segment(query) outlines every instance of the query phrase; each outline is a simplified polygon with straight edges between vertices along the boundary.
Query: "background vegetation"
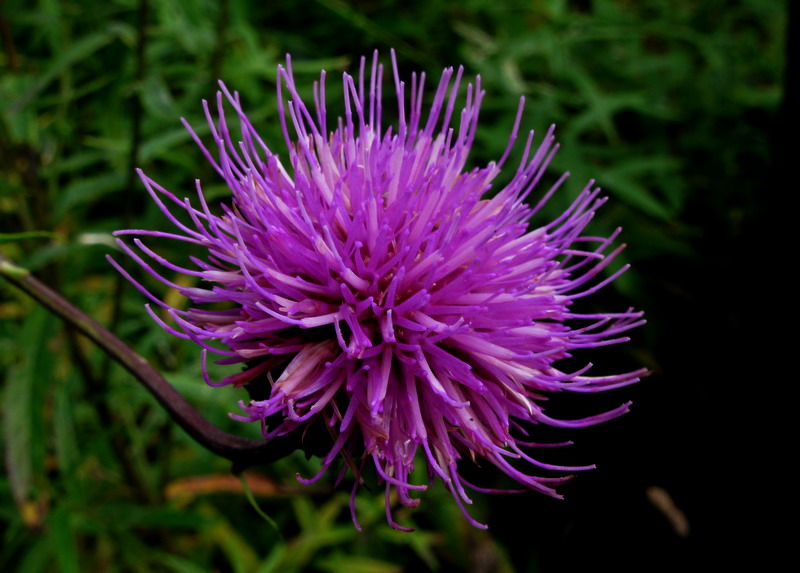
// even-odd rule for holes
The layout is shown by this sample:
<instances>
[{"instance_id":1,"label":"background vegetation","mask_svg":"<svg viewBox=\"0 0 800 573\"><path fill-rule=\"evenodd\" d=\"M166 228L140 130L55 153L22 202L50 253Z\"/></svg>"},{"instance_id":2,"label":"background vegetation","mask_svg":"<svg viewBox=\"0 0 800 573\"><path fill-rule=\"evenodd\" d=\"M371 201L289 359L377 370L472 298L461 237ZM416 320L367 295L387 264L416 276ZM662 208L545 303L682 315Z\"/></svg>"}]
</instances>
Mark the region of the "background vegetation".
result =
<instances>
[{"instance_id":1,"label":"background vegetation","mask_svg":"<svg viewBox=\"0 0 800 573\"><path fill-rule=\"evenodd\" d=\"M550 174L573 173L569 183L547 208L555 214L592 177L612 197L596 222L598 233L622 225L633 270L593 303L606 308L633 305L646 311L650 322L627 348L598 353L598 366L612 370L648 365L655 376L612 396L565 401L568 417L634 397L634 412L603 427L554 437L576 441L568 460L600 465L565 489L566 502L535 496L476 496L475 516L491 525L488 533L469 528L445 491L427 493L419 510L399 517L418 528L411 536L393 531L384 523L382 495L364 492L357 501L364 533L354 531L344 491L333 489L333 480L310 488L296 484L295 472L310 474L316 461L299 453L247 473L250 489L277 528L256 513L227 465L190 441L131 377L5 282L0 282L3 470L0 480L0 570L25 572L225 572L566 571L587 565L646 571L740 554L745 548L715 545L722 532L747 530L740 500L732 501L723 466L755 442L740 400L754 382L751 287L763 270L752 241L774 209L771 194L782 189L770 157L783 90L788 2L779 0L636 1L624 0L326 0L264 3L248 0L111 0L107 2L2 0L0 7L0 249L111 328L157 365L206 417L232 432L257 436L256 429L227 419L239 396L203 385L196 349L163 333L144 313L142 295L122 283L103 258L115 249L109 233L119 228L169 228L132 173L139 166L176 194L190 194L196 177L217 200L227 195L177 119L183 117L204 134L201 99L214 97L218 77L240 92L250 117L276 149L282 141L276 119L275 67L291 52L299 85L309 87L322 68L329 70L329 110L338 110L337 73L356 68L359 56L396 48L403 74L425 69L432 79L446 66L464 64L468 75L480 74L488 96L473 160L477 165L501 155L521 94L528 100L523 127L543 131L556 122L562 147ZM665 491L681 513L663 502Z\"/></svg>"}]
</instances>

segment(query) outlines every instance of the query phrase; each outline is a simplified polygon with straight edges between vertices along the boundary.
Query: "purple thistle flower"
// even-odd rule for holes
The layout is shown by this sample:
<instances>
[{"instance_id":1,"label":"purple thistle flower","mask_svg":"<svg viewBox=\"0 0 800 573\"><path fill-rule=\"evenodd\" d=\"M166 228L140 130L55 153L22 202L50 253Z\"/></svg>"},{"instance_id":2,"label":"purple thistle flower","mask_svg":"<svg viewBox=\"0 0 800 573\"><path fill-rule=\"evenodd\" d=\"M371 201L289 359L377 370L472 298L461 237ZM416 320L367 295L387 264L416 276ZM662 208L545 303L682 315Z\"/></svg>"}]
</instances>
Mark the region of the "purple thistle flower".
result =
<instances>
[{"instance_id":1,"label":"purple thistle flower","mask_svg":"<svg viewBox=\"0 0 800 573\"><path fill-rule=\"evenodd\" d=\"M465 169L477 127L482 94L479 77L466 87L466 100L458 118L453 118L463 69L443 71L430 111L423 112L424 75L412 75L409 95L391 56L399 118L397 128L382 126L383 67L375 54L368 74L363 60L358 78L343 74L345 115L331 128L325 105L325 71L314 87L314 107L306 106L296 90L289 57L279 71L278 102L289 159L282 161L261 139L241 108L239 97L220 83L216 114L203 102L216 149L213 153L186 124L203 153L231 189L232 202L212 212L197 181L197 204L177 197L140 172L149 193L179 233L125 229L116 235L166 237L204 248L208 255L191 259L194 268L184 268L164 259L137 237L133 241L138 250L170 271L198 278L205 286L188 288L170 281L120 239L119 246L149 273L196 304L186 311L168 306L126 275L137 287L171 316L178 328L166 324L148 305L148 312L167 332L200 344L207 384L241 386L258 379L270 381L270 398L242 403L237 420L260 422L265 437L279 436L302 429L322 415L336 438L317 475L300 482L315 482L339 456L361 455L350 505L357 528L353 501L365 464L370 461L385 485L387 522L403 530L392 518L390 495L395 490L399 504L414 508L420 501L411 494L428 486L410 480L417 455L425 460L430 480L441 479L472 524L484 528L465 511L466 488L494 491L468 484L458 472L462 458L489 462L526 487L559 498L554 487L571 477L539 477L517 467L522 464L564 473L593 467L564 467L543 463L529 453L525 423L577 428L609 420L627 411L629 403L602 414L578 420L557 420L547 415L541 403L548 392L596 392L635 383L646 370L608 376L589 376L590 364L576 372L562 372L555 364L575 351L627 341L623 333L644 323L639 312L580 314L570 311L573 302L611 283L627 266L604 278L599 276L623 247L611 248L617 232L607 238L584 236L584 229L604 199L591 181L560 218L531 230L529 222L566 177L566 173L533 207L526 203L557 149L552 127L536 148L530 131L521 163L507 186L488 194L516 139L522 112L522 100L507 149L499 161L481 168ZM210 381L205 365L207 351L222 355L221 364L246 364L246 369L219 382ZM241 141L233 139L224 114L225 101L237 114ZM184 223L170 211L176 207L187 213L191 223Z\"/></svg>"}]
</instances>

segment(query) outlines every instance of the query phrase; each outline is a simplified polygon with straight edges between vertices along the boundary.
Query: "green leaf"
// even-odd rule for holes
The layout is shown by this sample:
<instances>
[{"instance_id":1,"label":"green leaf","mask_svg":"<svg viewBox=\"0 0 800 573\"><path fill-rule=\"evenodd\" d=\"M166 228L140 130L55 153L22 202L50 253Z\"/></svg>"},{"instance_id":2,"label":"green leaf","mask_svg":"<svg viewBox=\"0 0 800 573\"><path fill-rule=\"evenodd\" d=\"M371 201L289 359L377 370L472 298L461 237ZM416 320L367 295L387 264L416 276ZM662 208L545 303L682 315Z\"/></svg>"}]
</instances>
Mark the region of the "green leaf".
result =
<instances>
[{"instance_id":1,"label":"green leaf","mask_svg":"<svg viewBox=\"0 0 800 573\"><path fill-rule=\"evenodd\" d=\"M121 190L127 181L128 176L120 173L104 173L96 176L79 180L68 187L65 190L59 197L55 207L54 214L55 219L59 220L71 209L77 205L95 200L102 196L112 192Z\"/></svg>"},{"instance_id":2,"label":"green leaf","mask_svg":"<svg viewBox=\"0 0 800 573\"><path fill-rule=\"evenodd\" d=\"M42 410L44 387L50 378L49 373L52 367L52 355L46 347L56 328L56 319L43 308L36 306L26 319L19 337L19 347L20 359L18 365L9 369L4 387L2 410L2 426L5 445L5 460L13 498L22 510L31 498L34 476L43 474L44 456L43 415Z\"/></svg>"},{"instance_id":3,"label":"green leaf","mask_svg":"<svg viewBox=\"0 0 800 573\"><path fill-rule=\"evenodd\" d=\"M641 180L653 179L647 175L655 174L676 168L676 164L667 157L653 157L651 158L634 159L604 171L602 175L603 186L632 206L653 217L666 221L670 221L675 214L674 209L654 196L651 190L645 187Z\"/></svg>"},{"instance_id":4,"label":"green leaf","mask_svg":"<svg viewBox=\"0 0 800 573\"><path fill-rule=\"evenodd\" d=\"M61 573L80 573L81 571L79 564L78 555L72 516L72 512L64 507L60 507L51 513L48 520L52 542L54 547L56 561L58 565L58 571Z\"/></svg>"},{"instance_id":5,"label":"green leaf","mask_svg":"<svg viewBox=\"0 0 800 573\"><path fill-rule=\"evenodd\" d=\"M147 114L154 117L159 117L166 120L174 121L179 114L176 104L163 78L155 75L151 75L145 79L140 89L141 98L144 109Z\"/></svg>"},{"instance_id":6,"label":"green leaf","mask_svg":"<svg viewBox=\"0 0 800 573\"><path fill-rule=\"evenodd\" d=\"M56 233L43 231L30 231L32 232L14 233L0 233L0 244L4 243L17 242L23 240L40 238L55 239L59 237Z\"/></svg>"},{"instance_id":7,"label":"green leaf","mask_svg":"<svg viewBox=\"0 0 800 573\"><path fill-rule=\"evenodd\" d=\"M108 159L108 153L103 150L83 150L62 159L58 162L50 165L48 174L53 176L56 175L79 171L100 163Z\"/></svg>"},{"instance_id":8,"label":"green leaf","mask_svg":"<svg viewBox=\"0 0 800 573\"><path fill-rule=\"evenodd\" d=\"M46 537L41 537L30 545L29 549L17 563L16 571L28 573L44 573L52 570L51 555L52 550L51 546L50 539Z\"/></svg>"},{"instance_id":9,"label":"green leaf","mask_svg":"<svg viewBox=\"0 0 800 573\"><path fill-rule=\"evenodd\" d=\"M109 26L81 39L55 59L43 73L39 75L34 84L17 100L11 104L9 111L13 114L17 113L32 101L53 81L58 77L61 72L73 65L86 59L112 41L119 34L115 26Z\"/></svg>"},{"instance_id":10,"label":"green leaf","mask_svg":"<svg viewBox=\"0 0 800 573\"><path fill-rule=\"evenodd\" d=\"M53 419L53 438L55 445L56 457L59 469L68 491L76 492L82 483L75 473L80 461L80 453L78 447L78 442L75 431L74 410L70 394L70 385L64 384L59 384L55 392ZM72 381L77 381L74 377Z\"/></svg>"},{"instance_id":11,"label":"green leaf","mask_svg":"<svg viewBox=\"0 0 800 573\"><path fill-rule=\"evenodd\" d=\"M207 534L226 556L228 560L229 569L236 573L246 573L254 570L258 563L258 558L254 550L232 525L221 517L216 525L206 531Z\"/></svg>"},{"instance_id":12,"label":"green leaf","mask_svg":"<svg viewBox=\"0 0 800 573\"><path fill-rule=\"evenodd\" d=\"M142 162L148 162L161 155L176 148L185 149L188 147L179 147L191 140L191 135L184 127L170 129L164 130L157 135L145 141L141 146L139 155ZM194 129L200 135L206 135L210 130L207 126L201 125ZM184 164L190 166L195 164L189 160L185 158Z\"/></svg>"},{"instance_id":13,"label":"green leaf","mask_svg":"<svg viewBox=\"0 0 800 573\"><path fill-rule=\"evenodd\" d=\"M169 554L161 553L156 557L159 563L177 573L208 573L207 569L198 565L187 559Z\"/></svg>"},{"instance_id":14,"label":"green leaf","mask_svg":"<svg viewBox=\"0 0 800 573\"><path fill-rule=\"evenodd\" d=\"M256 573L275 573L277 572L286 573L290 571L283 567L288 549L286 543L277 543L270 552L266 559L264 560L256 571Z\"/></svg>"},{"instance_id":15,"label":"green leaf","mask_svg":"<svg viewBox=\"0 0 800 573\"><path fill-rule=\"evenodd\" d=\"M292 503L298 523L301 529L306 532L315 531L318 529L319 525L314 506L310 500L302 496L298 496L292 499Z\"/></svg>"},{"instance_id":16,"label":"green leaf","mask_svg":"<svg viewBox=\"0 0 800 573\"><path fill-rule=\"evenodd\" d=\"M317 560L316 564L320 569L334 573L345 571L349 573L399 573L404 569L399 565L367 557L348 555L333 555Z\"/></svg>"},{"instance_id":17,"label":"green leaf","mask_svg":"<svg viewBox=\"0 0 800 573\"><path fill-rule=\"evenodd\" d=\"M276 531L278 538L282 540L282 537L280 529L274 519L262 510L255 498L244 474L240 474L240 481L247 500L259 516L263 519Z\"/></svg>"},{"instance_id":18,"label":"green leaf","mask_svg":"<svg viewBox=\"0 0 800 573\"><path fill-rule=\"evenodd\" d=\"M164 529L193 531L202 529L213 524L213 519L191 512L168 507L149 507L136 504L119 502L120 503L106 503L101 510L96 511L99 524L113 524L113 527L121 530L137 528L159 528Z\"/></svg>"}]
</instances>

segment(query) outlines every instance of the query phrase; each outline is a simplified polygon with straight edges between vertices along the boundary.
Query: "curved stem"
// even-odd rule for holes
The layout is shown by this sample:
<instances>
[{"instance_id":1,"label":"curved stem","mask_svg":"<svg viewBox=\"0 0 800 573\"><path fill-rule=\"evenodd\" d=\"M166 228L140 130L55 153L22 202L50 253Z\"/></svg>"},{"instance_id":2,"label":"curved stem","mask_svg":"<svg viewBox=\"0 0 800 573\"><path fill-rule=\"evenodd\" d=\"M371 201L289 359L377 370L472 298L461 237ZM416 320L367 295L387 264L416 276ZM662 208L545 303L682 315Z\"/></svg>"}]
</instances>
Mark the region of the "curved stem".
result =
<instances>
[{"instance_id":1,"label":"curved stem","mask_svg":"<svg viewBox=\"0 0 800 573\"><path fill-rule=\"evenodd\" d=\"M70 303L59 294L39 281L26 270L0 253L0 275L19 288L56 315L82 333L127 370L150 392L180 426L197 442L212 452L232 461L234 472L239 472L252 465L277 460L297 448L293 440L257 440L236 436L219 429L201 416L168 382L153 366L103 326Z\"/></svg>"}]
</instances>

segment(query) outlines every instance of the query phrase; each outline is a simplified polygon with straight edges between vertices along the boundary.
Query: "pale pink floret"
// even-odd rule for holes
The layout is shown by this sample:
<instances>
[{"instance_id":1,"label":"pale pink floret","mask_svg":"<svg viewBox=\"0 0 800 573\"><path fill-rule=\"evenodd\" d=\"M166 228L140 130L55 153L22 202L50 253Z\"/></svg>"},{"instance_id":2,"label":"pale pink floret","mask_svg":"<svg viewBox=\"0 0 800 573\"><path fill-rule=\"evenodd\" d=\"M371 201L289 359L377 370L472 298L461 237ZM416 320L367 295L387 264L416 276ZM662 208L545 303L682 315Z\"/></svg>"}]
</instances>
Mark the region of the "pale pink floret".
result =
<instances>
[{"instance_id":1,"label":"pale pink floret","mask_svg":"<svg viewBox=\"0 0 800 573\"><path fill-rule=\"evenodd\" d=\"M492 492L466 483L457 472L462 457L486 460L526 487L558 498L554 487L568 478L537 477L517 467L526 465L567 472L593 467L560 467L541 462L522 449L532 446L514 436L521 421L573 428L603 422L628 411L627 403L609 412L578 420L556 420L543 413L543 393L564 391L595 392L635 383L645 370L611 376L588 376L591 365L567 374L554 365L577 349L623 342L627 331L644 323L638 311L584 315L570 312L571 302L601 289L626 269L601 275L622 247L611 250L614 238L584 237L584 229L603 200L591 181L559 219L531 230L528 223L566 177L562 177L533 207L527 201L557 149L551 128L536 148L532 131L527 137L523 158L509 184L497 191L491 188L517 137L523 102L506 151L499 162L466 171L465 167L476 130L481 99L480 77L466 87L465 104L455 115L462 70L444 70L429 113L421 110L425 75L412 75L410 90L400 79L392 56L399 120L396 128L381 126L383 70L375 54L368 74L363 59L357 79L344 73L345 114L331 127L325 106L325 72L315 86L313 108L306 107L296 89L289 60L279 71L279 114L289 152L285 163L261 140L241 108L239 96L220 84L215 113L203 102L217 151L209 150L189 128L206 157L232 190L232 203L211 210L197 181L197 203L180 199L140 172L146 188L179 232L121 230L118 235L167 237L205 247L209 254L186 269L164 259L136 237L137 249L170 271L198 277L201 286L187 289L167 279L120 239L120 247L150 273L200 306L186 310L173 309L134 283L174 319L175 327L148 311L169 333L196 341L204 350L223 355L222 364L248 363L248 368L219 382L212 385L241 384L276 373L269 399L240 404L244 413L233 418L262 423L265 436L283 436L324 415L337 437L317 476L300 481L313 482L344 452L371 461L386 488L387 519L395 528L389 496L394 489L401 504L414 508L420 501L411 495L427 486L409 482L418 455L425 459L430 479L442 479L462 509L470 502L463 487ZM223 110L225 102L236 112L240 142L231 136ZM192 225L185 224L169 210L176 206L188 213ZM203 310L205 303L231 302L229 310ZM264 420L276 414L284 420L269 432Z\"/></svg>"}]
</instances>

